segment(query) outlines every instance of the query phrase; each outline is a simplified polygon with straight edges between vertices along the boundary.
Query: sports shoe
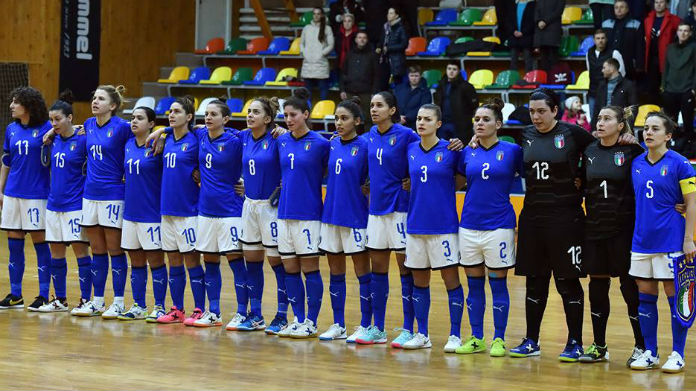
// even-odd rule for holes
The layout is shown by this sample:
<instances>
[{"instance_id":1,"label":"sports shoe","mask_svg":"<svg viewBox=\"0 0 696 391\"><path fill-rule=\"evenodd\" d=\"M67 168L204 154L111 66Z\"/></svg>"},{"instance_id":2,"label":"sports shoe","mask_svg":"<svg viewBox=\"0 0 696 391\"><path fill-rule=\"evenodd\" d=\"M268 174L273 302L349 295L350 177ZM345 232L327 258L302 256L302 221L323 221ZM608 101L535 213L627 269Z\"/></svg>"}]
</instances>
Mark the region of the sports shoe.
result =
<instances>
[{"instance_id":1,"label":"sports shoe","mask_svg":"<svg viewBox=\"0 0 696 391\"><path fill-rule=\"evenodd\" d=\"M356 343L356 339L359 338L363 337L363 335L367 332L368 328L361 326L357 326L354 331L351 335L347 337L346 342L347 343Z\"/></svg>"},{"instance_id":2,"label":"sports shoe","mask_svg":"<svg viewBox=\"0 0 696 391\"><path fill-rule=\"evenodd\" d=\"M54 297L50 302L38 308L38 312L46 313L55 312L63 312L68 311L68 305L66 299L59 299Z\"/></svg>"},{"instance_id":3,"label":"sports shoe","mask_svg":"<svg viewBox=\"0 0 696 391\"><path fill-rule=\"evenodd\" d=\"M426 336L420 333L415 333L413 337L408 341L402 345L403 349L412 350L418 349L431 348L432 344L428 336Z\"/></svg>"},{"instance_id":4,"label":"sports shoe","mask_svg":"<svg viewBox=\"0 0 696 391\"><path fill-rule=\"evenodd\" d=\"M471 354L481 352L486 352L486 346L485 337L481 338L480 339L472 335L460 347L456 349L456 354Z\"/></svg>"},{"instance_id":5,"label":"sports shoe","mask_svg":"<svg viewBox=\"0 0 696 391\"><path fill-rule=\"evenodd\" d=\"M99 316L104 313L105 309L104 303L97 303L94 301L88 301L81 306L73 309L72 314L76 316L85 317Z\"/></svg>"},{"instance_id":6,"label":"sports shoe","mask_svg":"<svg viewBox=\"0 0 696 391\"><path fill-rule=\"evenodd\" d=\"M636 370L644 370L656 368L659 363L659 355L653 355L652 350L645 350L639 357L630 364L630 368Z\"/></svg>"},{"instance_id":7,"label":"sports shoe","mask_svg":"<svg viewBox=\"0 0 696 391\"><path fill-rule=\"evenodd\" d=\"M102 319L109 320L113 319L117 319L125 310L125 308L122 304L114 302L109 306L107 310L103 312L102 317Z\"/></svg>"},{"instance_id":8,"label":"sports shoe","mask_svg":"<svg viewBox=\"0 0 696 391\"><path fill-rule=\"evenodd\" d=\"M266 334L271 335L276 335L282 330L286 328L287 328L288 324L287 318L279 316L276 316L272 321L266 328L265 330Z\"/></svg>"},{"instance_id":9,"label":"sports shoe","mask_svg":"<svg viewBox=\"0 0 696 391\"><path fill-rule=\"evenodd\" d=\"M34 301L27 307L27 310L34 312L38 312L40 307L44 305L48 304L48 300L45 297L41 296L36 296Z\"/></svg>"},{"instance_id":10,"label":"sports shoe","mask_svg":"<svg viewBox=\"0 0 696 391\"><path fill-rule=\"evenodd\" d=\"M78 313L82 307L86 305L89 301L82 298L81 298L77 306L75 307L70 311L71 315L75 316L77 311Z\"/></svg>"},{"instance_id":11,"label":"sports shoe","mask_svg":"<svg viewBox=\"0 0 696 391\"><path fill-rule=\"evenodd\" d=\"M216 314L209 311L204 312L199 318L194 321L192 325L196 327L217 327L222 326L222 321L220 317ZM194 313L195 315L195 310Z\"/></svg>"},{"instance_id":12,"label":"sports shoe","mask_svg":"<svg viewBox=\"0 0 696 391\"><path fill-rule=\"evenodd\" d=\"M340 324L335 323L330 326L328 330L323 333L319 336L319 340L328 341L339 339L347 339L346 328L339 325Z\"/></svg>"},{"instance_id":13,"label":"sports shoe","mask_svg":"<svg viewBox=\"0 0 696 391\"><path fill-rule=\"evenodd\" d=\"M24 302L22 296L15 296L9 293L0 303L0 309L24 309Z\"/></svg>"},{"instance_id":14,"label":"sports shoe","mask_svg":"<svg viewBox=\"0 0 696 391\"><path fill-rule=\"evenodd\" d=\"M140 307L137 303L134 303L128 311L118 316L118 319L123 321L138 320L142 320L146 318L147 314L147 308Z\"/></svg>"},{"instance_id":15,"label":"sports shoe","mask_svg":"<svg viewBox=\"0 0 696 391\"><path fill-rule=\"evenodd\" d=\"M189 327L193 327L195 322L203 317L203 312L200 308L195 308L191 315L185 319L184 319L183 323L184 325Z\"/></svg>"},{"instance_id":16,"label":"sports shoe","mask_svg":"<svg viewBox=\"0 0 696 391\"><path fill-rule=\"evenodd\" d=\"M291 332L297 328L300 327L300 323L298 321L297 317L294 317L293 321L284 328L279 331L276 335L277 335L282 338L288 338L291 336Z\"/></svg>"},{"instance_id":17,"label":"sports shoe","mask_svg":"<svg viewBox=\"0 0 696 391\"><path fill-rule=\"evenodd\" d=\"M525 338L520 345L514 348L510 349L510 357L518 358L522 358L534 356L540 356L540 347L538 343L529 338Z\"/></svg>"},{"instance_id":18,"label":"sports shoe","mask_svg":"<svg viewBox=\"0 0 696 391\"><path fill-rule=\"evenodd\" d=\"M164 324L182 323L184 319L185 315L184 311L179 310L176 306L172 306L169 312L157 318L157 323Z\"/></svg>"},{"instance_id":19,"label":"sports shoe","mask_svg":"<svg viewBox=\"0 0 696 391\"><path fill-rule=\"evenodd\" d=\"M673 351L669 356L666 362L661 367L662 372L671 373L678 373L684 371L685 363L683 358L677 351Z\"/></svg>"},{"instance_id":20,"label":"sports shoe","mask_svg":"<svg viewBox=\"0 0 696 391\"><path fill-rule=\"evenodd\" d=\"M403 344L413 338L413 333L405 329L398 329L402 331L401 332L398 337L391 342L391 347L394 348L403 348Z\"/></svg>"},{"instance_id":21,"label":"sports shoe","mask_svg":"<svg viewBox=\"0 0 696 391\"><path fill-rule=\"evenodd\" d=\"M386 331L380 331L375 325L368 327L367 331L363 335L356 339L357 344L365 345L378 344L383 344L387 342L387 335Z\"/></svg>"},{"instance_id":22,"label":"sports shoe","mask_svg":"<svg viewBox=\"0 0 696 391\"><path fill-rule=\"evenodd\" d=\"M317 335L317 328L313 321L308 318L306 318L304 322L298 325L300 327L295 327L290 333L290 337L296 339L302 339L316 337Z\"/></svg>"},{"instance_id":23,"label":"sports shoe","mask_svg":"<svg viewBox=\"0 0 696 391\"><path fill-rule=\"evenodd\" d=\"M593 343L584 354L580 356L578 360L581 362L589 363L605 361L609 361L609 355L606 344L604 347L599 346L595 343Z\"/></svg>"},{"instance_id":24,"label":"sports shoe","mask_svg":"<svg viewBox=\"0 0 696 391\"><path fill-rule=\"evenodd\" d=\"M580 356L582 356L584 352L582 346L583 345L578 344L575 340L571 339L567 343L563 352L559 356L559 360L562 362L577 362Z\"/></svg>"},{"instance_id":25,"label":"sports shoe","mask_svg":"<svg viewBox=\"0 0 696 391\"><path fill-rule=\"evenodd\" d=\"M626 363L626 366L630 368L632 362L636 360L644 353L644 349L643 349L639 347L635 346L629 358Z\"/></svg>"},{"instance_id":26,"label":"sports shoe","mask_svg":"<svg viewBox=\"0 0 696 391\"><path fill-rule=\"evenodd\" d=\"M237 331L258 331L263 330L268 326L266 326L264 318L257 315L250 315L237 327Z\"/></svg>"},{"instance_id":27,"label":"sports shoe","mask_svg":"<svg viewBox=\"0 0 696 391\"><path fill-rule=\"evenodd\" d=\"M241 325L247 317L239 313L235 313L235 314L228 324L226 326L226 330L231 331L236 331L239 325Z\"/></svg>"},{"instance_id":28,"label":"sports shoe","mask_svg":"<svg viewBox=\"0 0 696 391\"><path fill-rule=\"evenodd\" d=\"M462 343L461 338L454 335L450 335L444 348L444 352L447 353L455 353L456 350L462 346Z\"/></svg>"},{"instance_id":29,"label":"sports shoe","mask_svg":"<svg viewBox=\"0 0 696 391\"><path fill-rule=\"evenodd\" d=\"M162 316L166 314L163 307L159 305L155 305L152 312L148 315L145 319L147 323L157 323L157 319Z\"/></svg>"},{"instance_id":30,"label":"sports shoe","mask_svg":"<svg viewBox=\"0 0 696 391\"><path fill-rule=\"evenodd\" d=\"M490 348L489 355L492 357L504 357L506 353L506 347L505 342L502 338L498 337L493 340Z\"/></svg>"}]
</instances>

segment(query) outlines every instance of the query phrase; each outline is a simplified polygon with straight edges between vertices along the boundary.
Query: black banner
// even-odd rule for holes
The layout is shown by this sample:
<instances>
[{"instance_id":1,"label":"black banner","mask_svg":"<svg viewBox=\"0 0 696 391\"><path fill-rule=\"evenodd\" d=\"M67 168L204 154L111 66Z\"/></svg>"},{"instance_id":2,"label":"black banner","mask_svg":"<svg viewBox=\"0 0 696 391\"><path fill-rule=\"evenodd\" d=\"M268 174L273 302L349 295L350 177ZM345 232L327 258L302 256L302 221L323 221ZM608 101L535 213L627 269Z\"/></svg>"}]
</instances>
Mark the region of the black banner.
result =
<instances>
[{"instance_id":1,"label":"black banner","mask_svg":"<svg viewBox=\"0 0 696 391\"><path fill-rule=\"evenodd\" d=\"M99 83L100 16L100 0L62 0L61 31L59 92L69 88L73 92L76 101L89 101L93 92Z\"/></svg>"}]
</instances>

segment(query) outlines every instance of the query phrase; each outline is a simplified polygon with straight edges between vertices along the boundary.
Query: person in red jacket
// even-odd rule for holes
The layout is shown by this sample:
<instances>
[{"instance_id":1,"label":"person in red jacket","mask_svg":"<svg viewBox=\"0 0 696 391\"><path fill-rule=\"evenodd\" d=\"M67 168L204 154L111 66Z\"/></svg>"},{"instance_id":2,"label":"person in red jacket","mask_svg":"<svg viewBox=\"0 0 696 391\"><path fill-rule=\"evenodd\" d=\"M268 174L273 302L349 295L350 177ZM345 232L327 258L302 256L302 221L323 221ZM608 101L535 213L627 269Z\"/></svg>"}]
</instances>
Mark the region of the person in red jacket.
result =
<instances>
[{"instance_id":1,"label":"person in red jacket","mask_svg":"<svg viewBox=\"0 0 696 391\"><path fill-rule=\"evenodd\" d=\"M645 30L645 60L647 76L647 96L651 103L660 104L654 99L659 99L660 93L661 75L664 70L668 45L674 41L680 20L678 16L671 14L668 9L668 0L655 0L653 10L649 12L644 22Z\"/></svg>"}]
</instances>

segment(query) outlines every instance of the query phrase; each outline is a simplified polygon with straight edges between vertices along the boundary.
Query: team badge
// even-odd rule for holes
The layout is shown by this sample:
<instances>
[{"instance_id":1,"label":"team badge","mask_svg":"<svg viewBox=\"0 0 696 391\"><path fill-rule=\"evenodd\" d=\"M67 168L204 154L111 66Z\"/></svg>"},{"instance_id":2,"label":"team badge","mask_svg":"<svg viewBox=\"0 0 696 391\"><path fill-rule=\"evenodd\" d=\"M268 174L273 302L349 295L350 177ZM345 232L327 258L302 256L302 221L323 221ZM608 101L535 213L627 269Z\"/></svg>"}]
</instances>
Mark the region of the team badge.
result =
<instances>
[{"instance_id":1,"label":"team badge","mask_svg":"<svg viewBox=\"0 0 696 391\"><path fill-rule=\"evenodd\" d=\"M388 142L390 146L394 146L396 143L396 135L392 135L389 139Z\"/></svg>"},{"instance_id":2,"label":"team badge","mask_svg":"<svg viewBox=\"0 0 696 391\"><path fill-rule=\"evenodd\" d=\"M262 148L263 150L267 150L268 148L268 142L269 141L265 140L264 141L262 144Z\"/></svg>"},{"instance_id":3,"label":"team badge","mask_svg":"<svg viewBox=\"0 0 696 391\"><path fill-rule=\"evenodd\" d=\"M220 144L216 146L218 147L217 148L218 152L223 152L224 150L224 144Z\"/></svg>"},{"instance_id":4,"label":"team badge","mask_svg":"<svg viewBox=\"0 0 696 391\"><path fill-rule=\"evenodd\" d=\"M32 137L36 138L36 136L37 138L39 133L38 129L34 129L32 133Z\"/></svg>"},{"instance_id":5,"label":"team badge","mask_svg":"<svg viewBox=\"0 0 696 391\"><path fill-rule=\"evenodd\" d=\"M112 137L113 135L113 130L110 129L107 133L107 137Z\"/></svg>"},{"instance_id":6,"label":"team badge","mask_svg":"<svg viewBox=\"0 0 696 391\"><path fill-rule=\"evenodd\" d=\"M556 135L554 138L554 144L557 149L563 149L565 145L565 140L564 135Z\"/></svg>"},{"instance_id":7,"label":"team badge","mask_svg":"<svg viewBox=\"0 0 696 391\"><path fill-rule=\"evenodd\" d=\"M623 152L616 152L614 155L614 162L616 166L623 166L625 162L625 157Z\"/></svg>"},{"instance_id":8,"label":"team badge","mask_svg":"<svg viewBox=\"0 0 696 391\"><path fill-rule=\"evenodd\" d=\"M435 158L436 162L442 162L443 158L443 153L441 152L437 152Z\"/></svg>"},{"instance_id":9,"label":"team badge","mask_svg":"<svg viewBox=\"0 0 696 391\"><path fill-rule=\"evenodd\" d=\"M310 141L306 141L304 145L304 149L305 151L309 151L311 148L311 143Z\"/></svg>"},{"instance_id":10,"label":"team badge","mask_svg":"<svg viewBox=\"0 0 696 391\"><path fill-rule=\"evenodd\" d=\"M357 156L359 148L357 146L353 146L351 150L351 156Z\"/></svg>"},{"instance_id":11,"label":"team badge","mask_svg":"<svg viewBox=\"0 0 696 391\"><path fill-rule=\"evenodd\" d=\"M184 143L183 145L182 143L181 150L182 151L187 151L189 145L188 143Z\"/></svg>"},{"instance_id":12,"label":"team badge","mask_svg":"<svg viewBox=\"0 0 696 391\"><path fill-rule=\"evenodd\" d=\"M72 142L69 149L70 151L74 151L76 148L76 142Z\"/></svg>"},{"instance_id":13,"label":"team badge","mask_svg":"<svg viewBox=\"0 0 696 391\"><path fill-rule=\"evenodd\" d=\"M696 280L696 275L693 262L689 263L683 254L675 258L669 257L673 260L674 282L676 290L676 294L674 302L676 316L682 325L688 328L693 324L695 318L694 297L694 288Z\"/></svg>"},{"instance_id":14,"label":"team badge","mask_svg":"<svg viewBox=\"0 0 696 391\"><path fill-rule=\"evenodd\" d=\"M504 157L504 152L502 151L498 151L496 155L496 159L499 161L502 161Z\"/></svg>"},{"instance_id":15,"label":"team badge","mask_svg":"<svg viewBox=\"0 0 696 391\"><path fill-rule=\"evenodd\" d=\"M662 176L666 176L668 173L668 167L667 165L663 165L660 170L660 175Z\"/></svg>"}]
</instances>

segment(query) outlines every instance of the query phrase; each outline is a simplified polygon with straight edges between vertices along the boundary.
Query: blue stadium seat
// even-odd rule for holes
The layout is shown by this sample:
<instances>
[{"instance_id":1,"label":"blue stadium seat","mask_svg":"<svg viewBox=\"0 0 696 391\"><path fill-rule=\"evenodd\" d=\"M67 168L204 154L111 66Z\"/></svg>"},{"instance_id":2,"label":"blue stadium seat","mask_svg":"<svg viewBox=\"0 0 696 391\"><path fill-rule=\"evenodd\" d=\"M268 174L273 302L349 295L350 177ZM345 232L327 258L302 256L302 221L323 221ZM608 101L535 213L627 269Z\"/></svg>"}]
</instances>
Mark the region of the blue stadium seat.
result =
<instances>
[{"instance_id":1,"label":"blue stadium seat","mask_svg":"<svg viewBox=\"0 0 696 391\"><path fill-rule=\"evenodd\" d=\"M164 97L162 98L158 101L154 110L157 116L158 115L164 115L170 108L171 104L175 102L175 97L167 96L169 97Z\"/></svg>"},{"instance_id":2,"label":"blue stadium seat","mask_svg":"<svg viewBox=\"0 0 696 391\"><path fill-rule=\"evenodd\" d=\"M197 67L190 73L189 79L185 80L180 80L178 84L198 84L202 80L206 80L210 79L211 73L210 68L206 67Z\"/></svg>"},{"instance_id":3,"label":"blue stadium seat","mask_svg":"<svg viewBox=\"0 0 696 391\"><path fill-rule=\"evenodd\" d=\"M285 37L278 37L273 39L269 46L267 50L260 51L256 54L263 55L279 55L279 52L289 50L290 46L290 40Z\"/></svg>"},{"instance_id":4,"label":"blue stadium seat","mask_svg":"<svg viewBox=\"0 0 696 391\"><path fill-rule=\"evenodd\" d=\"M590 48L594 45L594 41L592 36L588 36L583 40L579 46L577 51L571 52L570 55L572 57L582 57L586 56Z\"/></svg>"},{"instance_id":5,"label":"blue stadium seat","mask_svg":"<svg viewBox=\"0 0 696 391\"><path fill-rule=\"evenodd\" d=\"M450 43L450 39L447 37L436 37L431 40L425 52L418 52L418 56L438 57L444 54L446 49Z\"/></svg>"},{"instance_id":6,"label":"blue stadium seat","mask_svg":"<svg viewBox=\"0 0 696 391\"><path fill-rule=\"evenodd\" d=\"M243 85L258 86L263 86L267 82L275 80L276 76L276 69L267 67L265 68L261 68L256 74L253 80L244 82Z\"/></svg>"},{"instance_id":7,"label":"blue stadium seat","mask_svg":"<svg viewBox=\"0 0 696 391\"><path fill-rule=\"evenodd\" d=\"M241 112L243 108L244 103L241 99L237 98L227 98L226 103L232 113L239 112Z\"/></svg>"},{"instance_id":8,"label":"blue stadium seat","mask_svg":"<svg viewBox=\"0 0 696 391\"><path fill-rule=\"evenodd\" d=\"M441 9L437 14L432 22L427 22L424 26L445 26L452 22L456 22L458 15L456 9Z\"/></svg>"}]
</instances>

